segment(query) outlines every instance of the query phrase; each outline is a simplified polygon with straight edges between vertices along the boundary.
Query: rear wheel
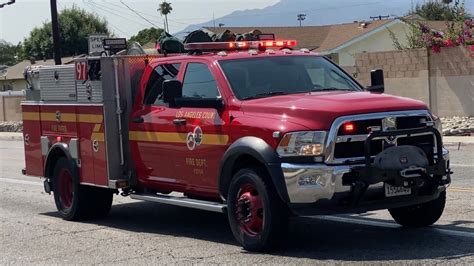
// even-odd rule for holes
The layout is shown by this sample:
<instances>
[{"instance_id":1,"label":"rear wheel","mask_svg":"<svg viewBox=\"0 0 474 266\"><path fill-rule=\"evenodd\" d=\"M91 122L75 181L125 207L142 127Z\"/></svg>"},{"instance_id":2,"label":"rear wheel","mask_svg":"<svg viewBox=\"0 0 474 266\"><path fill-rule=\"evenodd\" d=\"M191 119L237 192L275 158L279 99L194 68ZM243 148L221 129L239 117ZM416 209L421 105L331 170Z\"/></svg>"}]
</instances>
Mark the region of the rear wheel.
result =
<instances>
[{"instance_id":1,"label":"rear wheel","mask_svg":"<svg viewBox=\"0 0 474 266\"><path fill-rule=\"evenodd\" d=\"M230 226L235 237L246 250L253 251L261 251L270 249L276 247L286 234L288 225L288 219L289 215L287 207L281 200L277 194L272 184L267 181L268 179L265 172L258 168L253 168L249 169L242 169L236 173L230 185L227 199L228 203L228 215Z\"/></svg>"},{"instance_id":2,"label":"rear wheel","mask_svg":"<svg viewBox=\"0 0 474 266\"><path fill-rule=\"evenodd\" d=\"M112 190L93 187L80 185L79 179L72 164L64 157L62 157L56 162L52 178L55 203L58 210L63 219L68 220L78 220L86 218L91 218L105 216L110 210L112 202L113 194Z\"/></svg>"},{"instance_id":3,"label":"rear wheel","mask_svg":"<svg viewBox=\"0 0 474 266\"><path fill-rule=\"evenodd\" d=\"M393 209L388 209L391 215L397 223L403 226L408 227L424 227L429 226L437 222L443 213L446 201L446 191L443 191L438 198L432 201L425 203L416 205Z\"/></svg>"}]
</instances>

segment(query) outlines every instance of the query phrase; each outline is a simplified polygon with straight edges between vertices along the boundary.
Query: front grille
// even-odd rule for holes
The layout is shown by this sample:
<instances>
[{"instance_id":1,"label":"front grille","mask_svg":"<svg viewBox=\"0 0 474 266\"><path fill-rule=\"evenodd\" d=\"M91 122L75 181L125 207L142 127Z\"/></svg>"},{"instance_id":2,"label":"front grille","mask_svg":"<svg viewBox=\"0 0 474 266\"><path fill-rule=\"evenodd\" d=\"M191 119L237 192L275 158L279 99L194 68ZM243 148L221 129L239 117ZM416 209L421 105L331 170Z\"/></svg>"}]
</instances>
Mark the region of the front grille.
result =
<instances>
[{"instance_id":1,"label":"front grille","mask_svg":"<svg viewBox=\"0 0 474 266\"><path fill-rule=\"evenodd\" d=\"M344 128L340 127L338 131L338 136L355 135L367 134L370 133L370 127L377 127L382 128L382 119L370 119L368 120L348 121L354 125L355 129L351 132L344 132ZM424 116L413 116L409 117L397 117L396 119L397 129L408 129L419 128L425 126L425 122L427 118Z\"/></svg>"},{"instance_id":2,"label":"front grille","mask_svg":"<svg viewBox=\"0 0 474 266\"><path fill-rule=\"evenodd\" d=\"M361 158L365 156L365 151L364 146L366 137L370 132L371 129L376 128L383 129L382 117L375 119L359 120L351 121L349 120L341 124L337 132L336 142L334 146L333 155L334 159L345 160L353 160L356 158ZM433 134L416 136L406 137L401 137L397 139L396 145L408 145L417 146L423 149L428 156L428 158L432 158L433 152L433 147L435 147L435 142ZM400 130L420 128L426 126L426 121L430 119L428 116L401 116L396 118L396 129ZM374 156L383 151L384 147L393 146L383 139L373 139L370 144L371 156ZM354 125L355 129L351 132L344 132L343 125L349 122Z\"/></svg>"},{"instance_id":3,"label":"front grille","mask_svg":"<svg viewBox=\"0 0 474 266\"><path fill-rule=\"evenodd\" d=\"M335 151L335 158L340 159L340 158L344 158L363 157L364 155L364 142L362 141L355 141L357 142L352 142L340 143L336 144ZM379 153L383 150L383 141L381 140L375 140L371 142L371 156L377 155Z\"/></svg>"}]
</instances>

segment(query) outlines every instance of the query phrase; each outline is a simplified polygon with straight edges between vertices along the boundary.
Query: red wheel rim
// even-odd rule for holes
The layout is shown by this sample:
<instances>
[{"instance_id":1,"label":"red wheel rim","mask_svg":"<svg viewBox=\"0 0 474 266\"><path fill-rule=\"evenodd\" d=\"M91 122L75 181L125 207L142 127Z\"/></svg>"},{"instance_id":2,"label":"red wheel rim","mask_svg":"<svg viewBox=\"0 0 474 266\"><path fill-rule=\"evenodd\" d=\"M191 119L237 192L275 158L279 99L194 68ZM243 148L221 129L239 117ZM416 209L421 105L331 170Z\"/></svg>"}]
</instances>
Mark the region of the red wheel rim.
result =
<instances>
[{"instance_id":1,"label":"red wheel rim","mask_svg":"<svg viewBox=\"0 0 474 266\"><path fill-rule=\"evenodd\" d=\"M248 183L241 186L236 198L236 210L235 212L237 220L241 230L245 233L250 236L255 236L261 233L263 228L264 220L264 208L261 197L254 185Z\"/></svg>"},{"instance_id":2,"label":"red wheel rim","mask_svg":"<svg viewBox=\"0 0 474 266\"><path fill-rule=\"evenodd\" d=\"M58 177L59 179L59 198L64 208L67 209L71 208L73 200L73 191L72 180L72 176L69 170L67 169L61 169Z\"/></svg>"}]
</instances>

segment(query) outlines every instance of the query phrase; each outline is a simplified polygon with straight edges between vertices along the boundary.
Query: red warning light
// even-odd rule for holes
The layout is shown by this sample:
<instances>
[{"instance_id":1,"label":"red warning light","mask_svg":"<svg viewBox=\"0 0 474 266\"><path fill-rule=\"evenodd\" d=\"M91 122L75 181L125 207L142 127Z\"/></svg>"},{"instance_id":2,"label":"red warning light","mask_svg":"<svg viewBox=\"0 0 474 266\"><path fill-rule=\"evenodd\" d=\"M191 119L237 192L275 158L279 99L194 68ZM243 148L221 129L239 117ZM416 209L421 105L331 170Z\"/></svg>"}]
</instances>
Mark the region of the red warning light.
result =
<instances>
[{"instance_id":1,"label":"red warning light","mask_svg":"<svg viewBox=\"0 0 474 266\"><path fill-rule=\"evenodd\" d=\"M349 134L354 132L355 130L355 125L351 122L344 124L343 128L344 132L344 133Z\"/></svg>"}]
</instances>

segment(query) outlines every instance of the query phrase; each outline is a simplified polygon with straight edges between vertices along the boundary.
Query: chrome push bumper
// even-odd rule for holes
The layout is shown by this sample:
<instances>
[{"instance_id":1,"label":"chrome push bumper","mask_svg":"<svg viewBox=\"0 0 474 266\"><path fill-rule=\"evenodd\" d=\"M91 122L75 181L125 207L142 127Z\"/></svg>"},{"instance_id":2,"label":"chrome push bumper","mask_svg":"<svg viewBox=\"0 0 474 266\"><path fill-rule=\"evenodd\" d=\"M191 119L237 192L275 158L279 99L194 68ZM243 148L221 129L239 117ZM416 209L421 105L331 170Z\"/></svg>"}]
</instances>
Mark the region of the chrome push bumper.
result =
<instances>
[{"instance_id":1,"label":"chrome push bumper","mask_svg":"<svg viewBox=\"0 0 474 266\"><path fill-rule=\"evenodd\" d=\"M347 185L343 185L343 175L350 172L355 168L364 166L363 164L353 165L340 165L334 166L323 164L305 164L283 163L281 165L290 202L290 204L314 204L320 202L326 202L333 200L336 194L339 196L351 193L352 187ZM368 186L367 193L371 194L371 191L380 190L383 186L383 182L375 184ZM446 164L446 168L449 169L449 151L443 147L442 151L444 160Z\"/></svg>"}]
</instances>

